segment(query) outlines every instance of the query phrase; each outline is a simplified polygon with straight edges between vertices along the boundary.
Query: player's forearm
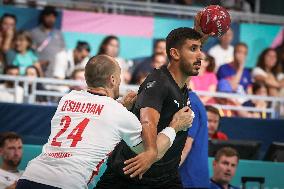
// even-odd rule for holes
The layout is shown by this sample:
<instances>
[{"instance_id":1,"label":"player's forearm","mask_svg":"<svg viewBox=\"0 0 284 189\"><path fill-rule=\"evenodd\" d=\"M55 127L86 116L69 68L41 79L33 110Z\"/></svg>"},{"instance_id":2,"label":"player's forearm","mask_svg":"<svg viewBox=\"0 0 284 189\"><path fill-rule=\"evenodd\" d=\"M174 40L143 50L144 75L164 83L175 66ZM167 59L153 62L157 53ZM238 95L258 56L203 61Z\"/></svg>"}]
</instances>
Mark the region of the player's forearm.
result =
<instances>
[{"instance_id":1,"label":"player's forearm","mask_svg":"<svg viewBox=\"0 0 284 189\"><path fill-rule=\"evenodd\" d=\"M157 148L158 150L157 161L161 159L165 154L169 148L170 148L174 141L176 136L176 133L180 131L183 127L180 127L181 125L178 118L177 120L175 116L174 116L172 121L170 122L169 126L159 133L157 137Z\"/></svg>"},{"instance_id":2,"label":"player's forearm","mask_svg":"<svg viewBox=\"0 0 284 189\"><path fill-rule=\"evenodd\" d=\"M169 137L161 133L159 133L157 137L157 151L158 149L157 161L161 159L165 154L169 148L170 148L171 144Z\"/></svg>"},{"instance_id":3,"label":"player's forearm","mask_svg":"<svg viewBox=\"0 0 284 189\"><path fill-rule=\"evenodd\" d=\"M157 146L156 142L157 136L157 130L156 125L148 121L144 121L143 123L142 121L142 138L145 151L152 151L152 152L157 154Z\"/></svg>"},{"instance_id":4,"label":"player's forearm","mask_svg":"<svg viewBox=\"0 0 284 189\"><path fill-rule=\"evenodd\" d=\"M162 133L159 133L157 137L157 142L156 142L158 154L157 157L157 161L161 159L169 148L170 148L171 144L169 137ZM134 147L131 147L131 150L137 154L142 153L144 151L144 147L143 143L140 143L140 144Z\"/></svg>"},{"instance_id":5,"label":"player's forearm","mask_svg":"<svg viewBox=\"0 0 284 189\"><path fill-rule=\"evenodd\" d=\"M192 145L193 141L194 140L190 137L187 137L187 138L184 148L182 152L181 159L179 166L181 166L184 162L186 158L191 150Z\"/></svg>"}]
</instances>

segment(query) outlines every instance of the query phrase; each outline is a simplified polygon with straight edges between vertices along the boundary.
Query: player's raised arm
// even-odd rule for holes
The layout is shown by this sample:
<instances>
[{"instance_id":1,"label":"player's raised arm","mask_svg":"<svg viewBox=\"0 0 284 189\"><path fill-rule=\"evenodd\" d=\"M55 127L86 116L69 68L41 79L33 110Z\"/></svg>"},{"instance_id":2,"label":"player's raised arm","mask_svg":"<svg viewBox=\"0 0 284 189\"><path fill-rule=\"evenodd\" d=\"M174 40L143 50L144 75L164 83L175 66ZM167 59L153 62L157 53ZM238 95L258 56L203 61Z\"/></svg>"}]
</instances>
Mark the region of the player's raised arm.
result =
<instances>
[{"instance_id":1,"label":"player's raised arm","mask_svg":"<svg viewBox=\"0 0 284 189\"><path fill-rule=\"evenodd\" d=\"M229 30L231 22L231 19L229 14L227 10L224 8L220 6L216 5L211 5L198 12L194 19L194 29L199 32L202 36L201 41L204 45L204 43L209 37L220 37Z\"/></svg>"}]
</instances>

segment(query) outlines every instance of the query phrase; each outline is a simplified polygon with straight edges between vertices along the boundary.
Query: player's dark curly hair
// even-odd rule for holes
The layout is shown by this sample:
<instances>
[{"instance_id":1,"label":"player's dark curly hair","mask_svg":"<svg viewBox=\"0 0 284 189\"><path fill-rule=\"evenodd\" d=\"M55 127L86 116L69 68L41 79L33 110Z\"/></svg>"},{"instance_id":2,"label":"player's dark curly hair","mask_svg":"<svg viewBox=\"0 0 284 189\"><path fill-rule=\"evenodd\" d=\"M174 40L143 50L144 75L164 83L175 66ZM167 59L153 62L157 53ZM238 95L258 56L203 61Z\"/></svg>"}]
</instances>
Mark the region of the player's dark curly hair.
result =
<instances>
[{"instance_id":1,"label":"player's dark curly hair","mask_svg":"<svg viewBox=\"0 0 284 189\"><path fill-rule=\"evenodd\" d=\"M187 39L192 40L200 40L202 37L202 35L194 29L186 27L182 27L173 30L169 33L166 39L166 52L169 59L170 60L171 58L170 53L170 49L173 48L180 48L184 43Z\"/></svg>"}]
</instances>

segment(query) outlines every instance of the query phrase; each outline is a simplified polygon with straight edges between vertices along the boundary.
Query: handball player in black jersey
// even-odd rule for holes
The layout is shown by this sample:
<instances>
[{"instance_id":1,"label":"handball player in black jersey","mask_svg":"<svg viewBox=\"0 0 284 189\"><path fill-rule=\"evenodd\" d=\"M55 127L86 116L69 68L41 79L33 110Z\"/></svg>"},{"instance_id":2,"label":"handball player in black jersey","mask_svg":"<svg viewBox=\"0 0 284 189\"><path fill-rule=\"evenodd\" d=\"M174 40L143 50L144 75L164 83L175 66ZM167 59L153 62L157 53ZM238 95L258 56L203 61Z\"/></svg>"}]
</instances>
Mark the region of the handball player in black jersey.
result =
<instances>
[{"instance_id":1,"label":"handball player in black jersey","mask_svg":"<svg viewBox=\"0 0 284 189\"><path fill-rule=\"evenodd\" d=\"M166 39L166 49L168 58L170 62L168 66L153 70L141 85L138 92L137 99L132 111L140 120L143 128L142 135L145 152L137 155L123 142L118 145L109 157L106 170L95 188L98 189L183 189L178 173L178 169L181 155L187 136L187 131L182 131L178 132L172 145L167 151L162 158L157 156L156 138L158 133L168 126L174 114L182 108L188 105L188 96L186 82L189 76L194 76L198 75L201 63L202 54L201 49L202 41L210 35L205 36L191 28L178 28L171 31Z\"/></svg>"}]
</instances>

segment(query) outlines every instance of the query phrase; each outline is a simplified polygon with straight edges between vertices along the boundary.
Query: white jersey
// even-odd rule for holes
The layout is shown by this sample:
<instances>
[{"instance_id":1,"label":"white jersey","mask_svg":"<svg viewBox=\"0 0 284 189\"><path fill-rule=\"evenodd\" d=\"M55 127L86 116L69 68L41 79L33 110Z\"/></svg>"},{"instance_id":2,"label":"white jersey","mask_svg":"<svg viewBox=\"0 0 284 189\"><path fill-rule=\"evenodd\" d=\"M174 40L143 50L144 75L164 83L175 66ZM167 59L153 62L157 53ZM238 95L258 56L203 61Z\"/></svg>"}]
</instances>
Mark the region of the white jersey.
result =
<instances>
[{"instance_id":1,"label":"white jersey","mask_svg":"<svg viewBox=\"0 0 284 189\"><path fill-rule=\"evenodd\" d=\"M51 134L47 143L43 147L42 153L36 158L30 161L21 179L25 179L36 182L56 187L70 189L78 189L87 188L87 185L98 172L100 167L113 150L118 143L123 140L131 147L137 145L142 141L141 137L142 127L137 117L116 101L110 97L95 95L85 91L72 91L63 97L59 103L55 114L51 121Z\"/></svg>"},{"instance_id":2,"label":"white jersey","mask_svg":"<svg viewBox=\"0 0 284 189\"><path fill-rule=\"evenodd\" d=\"M0 189L4 189L9 186L13 184L14 184L14 182L18 181L18 180L22 174L22 171L14 172L7 171L0 168Z\"/></svg>"},{"instance_id":3,"label":"white jersey","mask_svg":"<svg viewBox=\"0 0 284 189\"><path fill-rule=\"evenodd\" d=\"M233 61L233 57L234 47L230 45L228 48L229 49L223 49L220 44L218 44L209 49L208 54L215 58L215 72L217 72L219 67L223 65L224 64L229 63Z\"/></svg>"}]
</instances>

